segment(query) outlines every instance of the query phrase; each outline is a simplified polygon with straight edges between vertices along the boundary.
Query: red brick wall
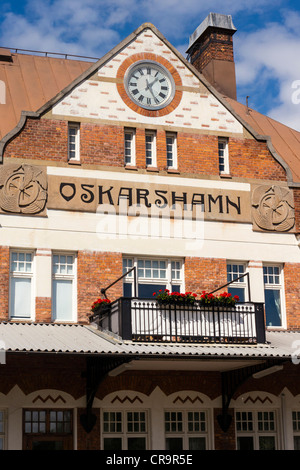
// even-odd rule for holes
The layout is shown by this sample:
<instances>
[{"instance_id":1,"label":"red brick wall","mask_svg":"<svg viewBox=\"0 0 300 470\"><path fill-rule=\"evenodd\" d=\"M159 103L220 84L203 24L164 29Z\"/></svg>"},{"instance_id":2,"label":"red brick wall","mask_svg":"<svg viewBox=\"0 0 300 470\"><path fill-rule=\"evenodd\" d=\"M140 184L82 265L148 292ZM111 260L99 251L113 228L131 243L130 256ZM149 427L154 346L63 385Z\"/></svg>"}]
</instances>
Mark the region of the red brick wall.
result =
<instances>
[{"instance_id":1,"label":"red brick wall","mask_svg":"<svg viewBox=\"0 0 300 470\"><path fill-rule=\"evenodd\" d=\"M78 254L77 263L78 306L78 322L84 322L88 321L88 316L91 312L91 305L97 298L102 297L101 293L101 289L107 287L122 275L122 255L117 253L80 251ZM107 291L107 296L111 301L121 296L122 296L122 281L120 281Z\"/></svg>"},{"instance_id":2,"label":"red brick wall","mask_svg":"<svg viewBox=\"0 0 300 470\"><path fill-rule=\"evenodd\" d=\"M299 233L300 231L300 189L295 189L293 190L294 196L295 214L296 222L296 226L295 228L297 233Z\"/></svg>"},{"instance_id":3,"label":"red brick wall","mask_svg":"<svg viewBox=\"0 0 300 470\"><path fill-rule=\"evenodd\" d=\"M204 290L209 292L227 283L226 259L202 258L188 258L185 259L185 285L186 291L191 291L199 294Z\"/></svg>"},{"instance_id":4,"label":"red brick wall","mask_svg":"<svg viewBox=\"0 0 300 470\"><path fill-rule=\"evenodd\" d=\"M299 282L300 276L300 263L285 263L284 268L284 278L285 298L287 318L287 325L288 329L299 329L300 327L299 298L300 300L300 286Z\"/></svg>"},{"instance_id":5,"label":"red brick wall","mask_svg":"<svg viewBox=\"0 0 300 470\"><path fill-rule=\"evenodd\" d=\"M35 302L35 318L37 322L42 322L47 323L52 321L52 307L51 298L49 297L36 297Z\"/></svg>"},{"instance_id":6,"label":"red brick wall","mask_svg":"<svg viewBox=\"0 0 300 470\"><path fill-rule=\"evenodd\" d=\"M28 119L23 131L12 141L7 145L4 157L30 159L67 163L67 122L47 119L37 120ZM124 130L122 126L105 124L100 126L92 123L80 123L80 144L81 164L110 166L115 167L124 167ZM241 139L229 138L230 172L233 177L265 179L286 180L285 172L270 154L265 143L257 142L252 139ZM218 155L218 140L217 136L188 132L178 132L178 168L180 172L215 176L219 176ZM145 169L145 128L136 128L136 161L138 169ZM162 171L166 170L166 139L164 130L157 129L157 168Z\"/></svg>"},{"instance_id":7,"label":"red brick wall","mask_svg":"<svg viewBox=\"0 0 300 470\"><path fill-rule=\"evenodd\" d=\"M0 321L7 320L8 316L9 302L9 247L4 246L0 246Z\"/></svg>"},{"instance_id":8,"label":"red brick wall","mask_svg":"<svg viewBox=\"0 0 300 470\"><path fill-rule=\"evenodd\" d=\"M204 34L199 43L198 47L192 55L191 60L192 64L200 71L213 59L230 61L234 62L233 46L232 35L220 32L209 33ZM199 49L202 52L199 56Z\"/></svg>"}]
</instances>

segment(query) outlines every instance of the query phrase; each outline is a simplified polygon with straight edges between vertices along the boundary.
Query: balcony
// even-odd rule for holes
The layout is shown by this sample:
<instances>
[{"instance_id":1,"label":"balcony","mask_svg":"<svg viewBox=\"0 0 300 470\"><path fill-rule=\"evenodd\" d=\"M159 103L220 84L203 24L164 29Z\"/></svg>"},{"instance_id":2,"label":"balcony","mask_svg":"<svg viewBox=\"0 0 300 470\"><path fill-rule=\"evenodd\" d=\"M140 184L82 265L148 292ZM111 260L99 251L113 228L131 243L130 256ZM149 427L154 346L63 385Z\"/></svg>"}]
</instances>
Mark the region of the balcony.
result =
<instances>
[{"instance_id":1,"label":"balcony","mask_svg":"<svg viewBox=\"0 0 300 470\"><path fill-rule=\"evenodd\" d=\"M97 324L100 328L109 331L125 340L137 342L198 343L250 344L265 343L265 331L264 304L251 302L243 303L237 303L234 307L218 306L202 306L198 300L192 305L161 305L154 299L128 298L122 297L113 302L108 309L90 317L90 321Z\"/></svg>"}]
</instances>

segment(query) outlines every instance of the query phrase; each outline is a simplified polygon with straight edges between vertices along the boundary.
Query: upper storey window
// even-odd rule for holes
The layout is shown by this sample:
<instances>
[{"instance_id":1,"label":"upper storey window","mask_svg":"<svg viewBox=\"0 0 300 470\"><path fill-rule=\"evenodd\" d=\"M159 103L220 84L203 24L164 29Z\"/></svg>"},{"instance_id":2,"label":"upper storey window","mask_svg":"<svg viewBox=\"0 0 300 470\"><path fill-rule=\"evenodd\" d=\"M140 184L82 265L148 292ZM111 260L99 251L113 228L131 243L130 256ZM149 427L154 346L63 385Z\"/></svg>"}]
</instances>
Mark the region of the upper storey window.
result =
<instances>
[{"instance_id":1,"label":"upper storey window","mask_svg":"<svg viewBox=\"0 0 300 470\"><path fill-rule=\"evenodd\" d=\"M146 159L146 166L149 167L155 167L156 165L156 135L155 131L146 131L145 135L145 139Z\"/></svg>"},{"instance_id":2,"label":"upper storey window","mask_svg":"<svg viewBox=\"0 0 300 470\"><path fill-rule=\"evenodd\" d=\"M33 318L34 305L33 298L33 253L25 251L12 251L10 259L10 318L24 318L28 319Z\"/></svg>"},{"instance_id":3,"label":"upper storey window","mask_svg":"<svg viewBox=\"0 0 300 470\"><path fill-rule=\"evenodd\" d=\"M177 169L177 135L174 133L167 133L166 135L166 139L167 159L167 168L170 169Z\"/></svg>"},{"instance_id":4,"label":"upper storey window","mask_svg":"<svg viewBox=\"0 0 300 470\"><path fill-rule=\"evenodd\" d=\"M263 267L264 283L265 303L266 319L266 323L267 327L278 327L282 326L283 322L283 278L282 269L280 265L266 265Z\"/></svg>"},{"instance_id":5,"label":"upper storey window","mask_svg":"<svg viewBox=\"0 0 300 470\"><path fill-rule=\"evenodd\" d=\"M54 253L53 257L52 272L52 313L54 321L72 321L75 319L76 299L76 259L75 254L69 253Z\"/></svg>"},{"instance_id":6,"label":"upper storey window","mask_svg":"<svg viewBox=\"0 0 300 470\"><path fill-rule=\"evenodd\" d=\"M218 148L219 166L219 170L220 174L229 174L229 166L228 145L228 139L224 138L219 138L218 141Z\"/></svg>"},{"instance_id":7,"label":"upper storey window","mask_svg":"<svg viewBox=\"0 0 300 470\"><path fill-rule=\"evenodd\" d=\"M80 128L78 123L69 123L68 128L68 161L72 162L73 161L80 161Z\"/></svg>"},{"instance_id":8,"label":"upper storey window","mask_svg":"<svg viewBox=\"0 0 300 470\"><path fill-rule=\"evenodd\" d=\"M124 136L124 151L125 155L124 156L124 160L125 166L127 165L131 166L130 165L134 166L136 158L135 153L135 130L133 129L125 129Z\"/></svg>"}]
</instances>

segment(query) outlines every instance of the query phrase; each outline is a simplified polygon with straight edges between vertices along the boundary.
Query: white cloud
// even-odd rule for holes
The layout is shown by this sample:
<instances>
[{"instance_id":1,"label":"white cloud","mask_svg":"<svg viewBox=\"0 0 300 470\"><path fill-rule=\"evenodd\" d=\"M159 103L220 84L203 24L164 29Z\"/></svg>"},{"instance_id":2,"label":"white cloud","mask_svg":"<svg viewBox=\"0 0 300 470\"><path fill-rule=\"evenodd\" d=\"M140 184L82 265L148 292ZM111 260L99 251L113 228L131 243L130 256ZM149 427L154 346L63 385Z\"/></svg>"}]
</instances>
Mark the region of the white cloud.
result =
<instances>
[{"instance_id":1,"label":"white cloud","mask_svg":"<svg viewBox=\"0 0 300 470\"><path fill-rule=\"evenodd\" d=\"M269 110L268 115L297 129L300 130L299 114L300 106L296 106L292 100L293 89L292 84L295 80L300 79L300 64L299 60L300 40L300 31L295 26L300 23L300 16L296 13L286 11L282 15L283 19L282 23L270 23L261 29L249 34L240 34L236 43L237 81L246 94L249 89L251 93L255 93L255 89L252 84L256 84L257 96L261 99L259 87L264 88L266 99L269 92L268 87L276 85L278 89L278 93L276 97L276 103L269 101L268 106ZM252 94L251 99L252 103L256 101L256 96Z\"/></svg>"},{"instance_id":2,"label":"white cloud","mask_svg":"<svg viewBox=\"0 0 300 470\"><path fill-rule=\"evenodd\" d=\"M300 35L299 31L300 15L285 9L281 11L283 21L258 26L255 22L265 22L269 12L271 16L279 11L279 7L288 3L284 0L215 0L209 2L202 0L108 0L28 0L23 6L23 14L11 8L14 0L8 0L0 6L0 42L1 46L74 54L85 56L101 57L144 22L152 22L184 56L188 45L189 37L203 20L209 12L214 12L232 15L234 24L245 21L249 15L248 32L238 31L234 38L234 44L237 69L237 80L241 97L250 95L250 103L272 116L299 129L298 108L291 100L291 85L294 80L300 79L300 64L298 59L300 47Z\"/></svg>"}]
</instances>

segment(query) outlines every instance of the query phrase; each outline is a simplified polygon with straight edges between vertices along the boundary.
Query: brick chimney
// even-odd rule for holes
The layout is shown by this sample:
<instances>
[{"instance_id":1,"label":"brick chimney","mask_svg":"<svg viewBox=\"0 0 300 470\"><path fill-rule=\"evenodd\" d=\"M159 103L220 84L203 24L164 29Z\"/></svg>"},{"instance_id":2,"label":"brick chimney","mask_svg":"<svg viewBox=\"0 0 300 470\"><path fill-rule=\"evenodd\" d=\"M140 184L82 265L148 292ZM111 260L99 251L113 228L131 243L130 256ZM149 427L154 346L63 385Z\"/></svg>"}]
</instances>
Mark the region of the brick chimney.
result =
<instances>
[{"instance_id":1,"label":"brick chimney","mask_svg":"<svg viewBox=\"0 0 300 470\"><path fill-rule=\"evenodd\" d=\"M219 92L231 98L236 99L236 82L232 35L237 31L233 24L231 15L226 15L210 13L190 37L187 53L190 62Z\"/></svg>"}]
</instances>

